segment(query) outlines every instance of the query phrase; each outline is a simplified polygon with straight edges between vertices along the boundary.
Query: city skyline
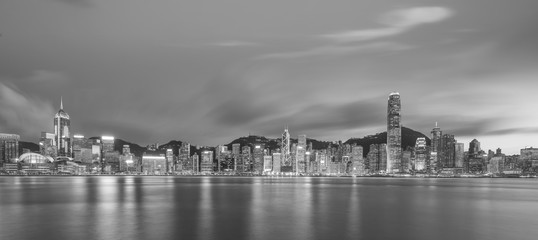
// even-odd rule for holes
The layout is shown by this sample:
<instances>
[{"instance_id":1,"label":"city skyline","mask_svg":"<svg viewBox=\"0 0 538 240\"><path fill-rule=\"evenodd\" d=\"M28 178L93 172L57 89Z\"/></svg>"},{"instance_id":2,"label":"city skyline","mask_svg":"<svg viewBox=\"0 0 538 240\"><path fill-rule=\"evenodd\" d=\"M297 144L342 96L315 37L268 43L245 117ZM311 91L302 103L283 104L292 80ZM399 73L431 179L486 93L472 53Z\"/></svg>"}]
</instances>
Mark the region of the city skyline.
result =
<instances>
[{"instance_id":1,"label":"city skyline","mask_svg":"<svg viewBox=\"0 0 538 240\"><path fill-rule=\"evenodd\" d=\"M479 139L484 149L502 148L507 154L518 154L520 149L534 145L538 131L535 120L532 85L538 74L534 66L538 56L537 36L534 25L538 18L538 3L530 1L412 1L308 3L309 8L304 8L305 1L260 3L255 4L245 1L223 1L210 6L200 3L146 2L66 1L52 0L46 1L25 0L1 3L0 13L0 127L2 131L21 135L21 140L37 142L41 131L53 132L49 119L58 111L60 95L64 97L64 107L72 118L71 132L92 136L110 134L142 145L176 139L199 145L219 145L249 133L279 138L284 126L288 126L293 136L304 134L315 139L331 141L360 137L385 131L386 95L395 90L402 94L402 125L429 135L436 121L444 133L451 134L467 148L472 139Z\"/></svg>"}]
</instances>

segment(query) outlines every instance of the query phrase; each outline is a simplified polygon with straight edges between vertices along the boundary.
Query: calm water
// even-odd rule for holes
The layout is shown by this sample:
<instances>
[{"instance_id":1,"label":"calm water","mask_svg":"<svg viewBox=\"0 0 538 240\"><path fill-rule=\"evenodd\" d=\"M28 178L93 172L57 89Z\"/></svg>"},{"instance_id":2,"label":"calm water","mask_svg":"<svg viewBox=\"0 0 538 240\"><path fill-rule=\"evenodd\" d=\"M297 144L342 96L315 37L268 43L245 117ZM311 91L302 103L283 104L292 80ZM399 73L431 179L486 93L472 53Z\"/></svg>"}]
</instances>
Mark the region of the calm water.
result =
<instances>
[{"instance_id":1,"label":"calm water","mask_svg":"<svg viewBox=\"0 0 538 240\"><path fill-rule=\"evenodd\" d=\"M378 178L270 178L192 177L0 177L0 239L223 239L538 239L538 179L400 179Z\"/></svg>"}]
</instances>

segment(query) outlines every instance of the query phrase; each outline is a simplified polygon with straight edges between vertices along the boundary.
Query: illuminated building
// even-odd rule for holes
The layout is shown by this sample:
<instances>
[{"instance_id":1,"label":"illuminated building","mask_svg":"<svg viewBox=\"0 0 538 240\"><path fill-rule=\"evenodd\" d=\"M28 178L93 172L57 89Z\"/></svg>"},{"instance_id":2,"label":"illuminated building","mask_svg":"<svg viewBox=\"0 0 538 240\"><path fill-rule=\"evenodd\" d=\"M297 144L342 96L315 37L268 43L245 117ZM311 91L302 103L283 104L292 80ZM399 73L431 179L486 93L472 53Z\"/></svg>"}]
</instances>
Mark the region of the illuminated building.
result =
<instances>
[{"instance_id":1,"label":"illuminated building","mask_svg":"<svg viewBox=\"0 0 538 240\"><path fill-rule=\"evenodd\" d=\"M238 171L238 170L242 169L243 165L241 159L241 146L239 143L236 143L232 144L232 156L234 163L234 171Z\"/></svg>"},{"instance_id":2,"label":"illuminated building","mask_svg":"<svg viewBox=\"0 0 538 240\"><path fill-rule=\"evenodd\" d=\"M130 146L128 145L123 145L122 154L120 157L120 171L123 172L136 172L138 167L137 159L136 159L135 155L130 152Z\"/></svg>"},{"instance_id":3,"label":"illuminated building","mask_svg":"<svg viewBox=\"0 0 538 240\"><path fill-rule=\"evenodd\" d=\"M306 135L299 135L298 138L298 143L296 149L295 161L296 165L296 172L297 174L306 172L306 165L305 156L307 144L306 143Z\"/></svg>"},{"instance_id":4,"label":"illuminated building","mask_svg":"<svg viewBox=\"0 0 538 240\"><path fill-rule=\"evenodd\" d=\"M363 147L359 145L356 145L351 147L351 158L353 165L353 167L352 174L357 175L362 175L366 174L366 170L365 161L363 157Z\"/></svg>"},{"instance_id":5,"label":"illuminated building","mask_svg":"<svg viewBox=\"0 0 538 240\"><path fill-rule=\"evenodd\" d=\"M386 162L387 156L387 144L371 144L370 147L367 157L369 164L369 172L372 173L384 173L387 169L386 165L387 161Z\"/></svg>"},{"instance_id":6,"label":"illuminated building","mask_svg":"<svg viewBox=\"0 0 538 240\"><path fill-rule=\"evenodd\" d=\"M272 171L276 173L282 172L281 171L281 158L282 154L280 153L273 153L273 158Z\"/></svg>"},{"instance_id":7,"label":"illuminated building","mask_svg":"<svg viewBox=\"0 0 538 240\"><path fill-rule=\"evenodd\" d=\"M454 168L455 166L455 152L456 140L454 139L454 135L447 134L443 134L445 135L442 135L441 144L440 155L441 155L440 159L442 167L445 168Z\"/></svg>"},{"instance_id":8,"label":"illuminated building","mask_svg":"<svg viewBox=\"0 0 538 240\"><path fill-rule=\"evenodd\" d=\"M198 154L194 154L192 157L192 162L193 166L192 168L194 173L196 173L200 172L200 159Z\"/></svg>"},{"instance_id":9,"label":"illuminated building","mask_svg":"<svg viewBox=\"0 0 538 240\"><path fill-rule=\"evenodd\" d=\"M269 155L267 155L262 158L264 159L263 162L264 162L263 167L263 172L271 172L273 169L273 157Z\"/></svg>"},{"instance_id":10,"label":"illuminated building","mask_svg":"<svg viewBox=\"0 0 538 240\"><path fill-rule=\"evenodd\" d=\"M186 172L190 171L193 171L193 163L192 158L190 152L190 144L185 142L182 142L180 148L178 152L178 157L179 165L181 168L176 170Z\"/></svg>"},{"instance_id":11,"label":"illuminated building","mask_svg":"<svg viewBox=\"0 0 538 240\"><path fill-rule=\"evenodd\" d=\"M426 170L427 160L427 145L426 138L422 137L418 137L416 141L414 151L414 170L417 171L422 171Z\"/></svg>"},{"instance_id":12,"label":"illuminated building","mask_svg":"<svg viewBox=\"0 0 538 240\"><path fill-rule=\"evenodd\" d=\"M253 153L253 171L256 173L261 174L263 171L264 155L264 151L265 149L263 144L257 144L254 146Z\"/></svg>"},{"instance_id":13,"label":"illuminated building","mask_svg":"<svg viewBox=\"0 0 538 240\"><path fill-rule=\"evenodd\" d=\"M388 100L387 123L387 153L386 172L391 173L400 171L400 166L402 157L401 118L400 114L401 108L401 104L400 97L399 93L390 93Z\"/></svg>"},{"instance_id":14,"label":"illuminated building","mask_svg":"<svg viewBox=\"0 0 538 240\"><path fill-rule=\"evenodd\" d=\"M63 101L61 98L60 109L56 114L54 118L54 123L55 145L56 143L58 157L72 157L71 148L70 125L70 117L63 109Z\"/></svg>"},{"instance_id":15,"label":"illuminated building","mask_svg":"<svg viewBox=\"0 0 538 240\"><path fill-rule=\"evenodd\" d=\"M438 126L437 122L436 121L435 127L431 132L431 151L430 166L430 170L435 170L442 166L442 162L440 158L441 158L442 154L440 153L442 148L441 142L442 132Z\"/></svg>"},{"instance_id":16,"label":"illuminated building","mask_svg":"<svg viewBox=\"0 0 538 240\"><path fill-rule=\"evenodd\" d=\"M25 153L20 156L18 161L21 165L21 168L22 172L30 174L43 173L50 173L51 171L52 164L54 161L53 157L48 156L44 156L40 154L34 153Z\"/></svg>"},{"instance_id":17,"label":"illuminated building","mask_svg":"<svg viewBox=\"0 0 538 240\"><path fill-rule=\"evenodd\" d=\"M524 171L528 171L533 168L538 166L538 148L529 147L520 150L520 162L522 167Z\"/></svg>"},{"instance_id":18,"label":"illuminated building","mask_svg":"<svg viewBox=\"0 0 538 240\"><path fill-rule=\"evenodd\" d=\"M167 161L166 156L166 152L161 150L156 150L154 151L147 151L143 153L142 160L141 172L144 174L149 175L160 175L165 174L167 169L166 168Z\"/></svg>"},{"instance_id":19,"label":"illuminated building","mask_svg":"<svg viewBox=\"0 0 538 240\"><path fill-rule=\"evenodd\" d=\"M458 168L463 168L464 164L464 154L465 150L464 147L464 143L456 143L455 148L455 167Z\"/></svg>"},{"instance_id":20,"label":"illuminated building","mask_svg":"<svg viewBox=\"0 0 538 240\"><path fill-rule=\"evenodd\" d=\"M166 149L166 169L167 173L173 173L175 169L174 168L174 160L173 149Z\"/></svg>"},{"instance_id":21,"label":"illuminated building","mask_svg":"<svg viewBox=\"0 0 538 240\"><path fill-rule=\"evenodd\" d=\"M57 155L57 148L55 142L55 136L53 133L41 132L41 135L39 143L40 150L40 154L44 155L45 156L49 156L53 158L54 159L56 159Z\"/></svg>"},{"instance_id":22,"label":"illuminated building","mask_svg":"<svg viewBox=\"0 0 538 240\"><path fill-rule=\"evenodd\" d=\"M72 149L73 157L73 161L91 164L93 160L92 152L92 148L94 140L85 138L83 135L74 134L73 139Z\"/></svg>"},{"instance_id":23,"label":"illuminated building","mask_svg":"<svg viewBox=\"0 0 538 240\"><path fill-rule=\"evenodd\" d=\"M292 165L293 165L291 161L290 150L291 145L290 144L290 135L287 127L286 127L283 134L282 133L281 150L281 159L282 171L284 172L288 172L292 171Z\"/></svg>"},{"instance_id":24,"label":"illuminated building","mask_svg":"<svg viewBox=\"0 0 538 240\"><path fill-rule=\"evenodd\" d=\"M101 170L102 172L111 173L119 172L120 168L119 156L120 156L119 152L118 152L114 150L115 138L111 136L102 136L101 139L101 148L100 150L102 151L101 158Z\"/></svg>"},{"instance_id":25,"label":"illuminated building","mask_svg":"<svg viewBox=\"0 0 538 240\"><path fill-rule=\"evenodd\" d=\"M247 172L251 171L251 165L252 161L251 148L248 146L243 146L241 156L243 167L240 171L238 167L238 171Z\"/></svg>"},{"instance_id":26,"label":"illuminated building","mask_svg":"<svg viewBox=\"0 0 538 240\"><path fill-rule=\"evenodd\" d=\"M210 173L214 172L213 163L213 151L210 151L206 150L201 153L201 158L200 169L201 173Z\"/></svg>"},{"instance_id":27,"label":"illuminated building","mask_svg":"<svg viewBox=\"0 0 538 240\"><path fill-rule=\"evenodd\" d=\"M20 136L16 134L10 134L0 133L0 163L16 163L16 161L19 156L19 144Z\"/></svg>"}]
</instances>

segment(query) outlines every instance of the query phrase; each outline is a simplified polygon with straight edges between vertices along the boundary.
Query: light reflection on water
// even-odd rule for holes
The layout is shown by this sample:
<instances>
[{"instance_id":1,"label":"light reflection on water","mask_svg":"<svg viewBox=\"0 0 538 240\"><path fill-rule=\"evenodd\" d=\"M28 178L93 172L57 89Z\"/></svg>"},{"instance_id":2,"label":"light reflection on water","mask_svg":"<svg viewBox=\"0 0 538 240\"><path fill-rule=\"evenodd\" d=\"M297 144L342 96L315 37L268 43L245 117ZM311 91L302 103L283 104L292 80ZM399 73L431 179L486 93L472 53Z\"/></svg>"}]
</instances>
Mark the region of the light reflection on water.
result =
<instances>
[{"instance_id":1,"label":"light reflection on water","mask_svg":"<svg viewBox=\"0 0 538 240\"><path fill-rule=\"evenodd\" d=\"M104 176L100 177L0 177L0 239L280 239L535 239L538 234L538 182L534 179L397 179L375 178L299 178L169 177Z\"/></svg>"}]
</instances>

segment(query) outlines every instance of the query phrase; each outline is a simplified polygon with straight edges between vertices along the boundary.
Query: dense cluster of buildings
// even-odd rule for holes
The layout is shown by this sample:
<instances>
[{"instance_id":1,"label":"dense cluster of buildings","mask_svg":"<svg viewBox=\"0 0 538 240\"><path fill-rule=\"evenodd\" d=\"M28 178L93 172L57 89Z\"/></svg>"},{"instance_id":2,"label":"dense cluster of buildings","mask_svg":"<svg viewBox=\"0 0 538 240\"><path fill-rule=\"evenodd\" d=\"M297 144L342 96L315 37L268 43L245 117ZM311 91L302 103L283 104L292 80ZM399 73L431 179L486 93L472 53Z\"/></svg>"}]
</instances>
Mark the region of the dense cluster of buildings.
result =
<instances>
[{"instance_id":1,"label":"dense cluster of buildings","mask_svg":"<svg viewBox=\"0 0 538 240\"><path fill-rule=\"evenodd\" d=\"M293 142L287 126L278 142L278 147L270 147L261 139L248 144L235 143L213 147L193 147L188 143L182 143L174 147L148 146L142 154L137 155L131 152L131 145L121 145L113 136L106 136L87 138L80 134L71 135L71 127L70 116L63 110L63 101L60 102L60 109L54 117L54 133L42 132L39 142L39 152L19 151L19 136L15 134L0 134L0 173L5 174L139 174L150 175L181 174L243 174L266 175L354 175L433 174L454 175L469 174L486 174L505 175L527 173L535 173L538 168L538 148L523 148L520 155L506 156L500 150L484 152L480 147L480 143L475 139L470 142L466 152L463 143L458 143L453 135L443 133L436 123L431 132L431 144L423 137L418 137L414 146L402 146L401 102L399 93L391 93L388 98L387 117L387 143L364 146L339 142L328 143L326 147L314 149L312 142L307 139L306 135L298 135L297 140Z\"/></svg>"}]
</instances>

